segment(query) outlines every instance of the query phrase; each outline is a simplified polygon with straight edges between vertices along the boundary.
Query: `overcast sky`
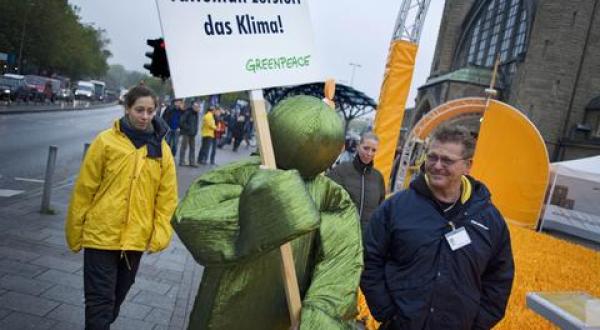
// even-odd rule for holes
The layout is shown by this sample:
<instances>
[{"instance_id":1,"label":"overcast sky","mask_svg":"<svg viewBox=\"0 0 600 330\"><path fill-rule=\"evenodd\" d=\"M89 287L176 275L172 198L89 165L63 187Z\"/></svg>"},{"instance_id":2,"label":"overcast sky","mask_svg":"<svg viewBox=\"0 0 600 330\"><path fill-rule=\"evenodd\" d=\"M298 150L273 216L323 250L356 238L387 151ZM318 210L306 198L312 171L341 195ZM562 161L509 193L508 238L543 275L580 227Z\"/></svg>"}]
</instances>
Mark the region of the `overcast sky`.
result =
<instances>
[{"instance_id":1,"label":"overcast sky","mask_svg":"<svg viewBox=\"0 0 600 330\"><path fill-rule=\"evenodd\" d=\"M352 63L359 64L354 74L353 87L378 100L389 46L401 0L379 0L375 1L355 0L311 0L309 4L317 48L322 58L323 68L327 75L342 83L349 84L352 76ZM144 40L161 36L161 30L154 0L68 0L72 4L78 6L83 23L89 23L106 30L110 42L109 49L113 55L108 62L112 64L123 64L127 70L144 71L143 66L149 60L143 55L149 49ZM408 101L409 106L413 106L417 87L425 82L429 73L445 0L432 0L422 34L412 86Z\"/></svg>"}]
</instances>

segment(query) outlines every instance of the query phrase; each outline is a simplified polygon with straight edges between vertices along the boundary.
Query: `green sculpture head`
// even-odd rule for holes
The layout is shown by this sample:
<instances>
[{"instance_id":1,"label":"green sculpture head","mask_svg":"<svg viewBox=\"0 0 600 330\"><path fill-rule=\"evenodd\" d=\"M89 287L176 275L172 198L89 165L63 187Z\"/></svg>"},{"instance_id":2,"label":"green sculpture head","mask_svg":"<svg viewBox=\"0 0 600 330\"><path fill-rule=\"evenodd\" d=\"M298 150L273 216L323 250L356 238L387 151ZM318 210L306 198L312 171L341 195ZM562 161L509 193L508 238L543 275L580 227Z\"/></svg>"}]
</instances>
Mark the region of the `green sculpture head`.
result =
<instances>
[{"instance_id":1,"label":"green sculpture head","mask_svg":"<svg viewBox=\"0 0 600 330\"><path fill-rule=\"evenodd\" d=\"M342 121L335 111L319 99L311 96L294 96L279 102L268 115L270 130L277 166L282 169L295 169L299 171L302 177L309 179L329 168L341 152L344 141L344 130Z\"/></svg>"}]
</instances>

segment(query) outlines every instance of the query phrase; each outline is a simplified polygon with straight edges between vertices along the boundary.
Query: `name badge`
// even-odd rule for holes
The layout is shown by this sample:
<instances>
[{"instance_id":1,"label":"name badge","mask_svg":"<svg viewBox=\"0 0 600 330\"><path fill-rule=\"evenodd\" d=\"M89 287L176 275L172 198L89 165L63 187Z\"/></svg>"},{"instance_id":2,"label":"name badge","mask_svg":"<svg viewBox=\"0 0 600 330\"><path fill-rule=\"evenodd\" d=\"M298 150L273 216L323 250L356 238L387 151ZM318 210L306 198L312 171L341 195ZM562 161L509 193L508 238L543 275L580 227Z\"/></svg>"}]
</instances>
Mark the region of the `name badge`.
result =
<instances>
[{"instance_id":1,"label":"name badge","mask_svg":"<svg viewBox=\"0 0 600 330\"><path fill-rule=\"evenodd\" d=\"M467 245L471 244L471 240L465 228L462 227L445 234L445 237L450 246L451 250L455 251Z\"/></svg>"}]
</instances>

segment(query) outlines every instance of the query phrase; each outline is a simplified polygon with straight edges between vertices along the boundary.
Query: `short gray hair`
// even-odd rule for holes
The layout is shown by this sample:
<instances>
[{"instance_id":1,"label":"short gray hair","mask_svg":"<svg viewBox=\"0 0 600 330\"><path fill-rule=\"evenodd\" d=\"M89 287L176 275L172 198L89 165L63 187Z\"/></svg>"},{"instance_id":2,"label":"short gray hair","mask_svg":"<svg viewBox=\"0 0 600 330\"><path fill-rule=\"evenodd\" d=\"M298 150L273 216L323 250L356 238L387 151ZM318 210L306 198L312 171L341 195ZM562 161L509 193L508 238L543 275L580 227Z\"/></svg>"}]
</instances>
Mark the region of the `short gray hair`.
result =
<instances>
[{"instance_id":1,"label":"short gray hair","mask_svg":"<svg viewBox=\"0 0 600 330\"><path fill-rule=\"evenodd\" d=\"M359 144L361 144L366 140L373 140L377 142L379 142L379 139L377 135L372 132L369 131L362 134L360 138Z\"/></svg>"},{"instance_id":2,"label":"short gray hair","mask_svg":"<svg viewBox=\"0 0 600 330\"><path fill-rule=\"evenodd\" d=\"M431 142L436 141L442 143L457 143L463 145L464 149L463 153L463 157L467 159L473 157L475 149L476 142L474 136L465 126L459 125L444 124L439 127L432 133Z\"/></svg>"}]
</instances>

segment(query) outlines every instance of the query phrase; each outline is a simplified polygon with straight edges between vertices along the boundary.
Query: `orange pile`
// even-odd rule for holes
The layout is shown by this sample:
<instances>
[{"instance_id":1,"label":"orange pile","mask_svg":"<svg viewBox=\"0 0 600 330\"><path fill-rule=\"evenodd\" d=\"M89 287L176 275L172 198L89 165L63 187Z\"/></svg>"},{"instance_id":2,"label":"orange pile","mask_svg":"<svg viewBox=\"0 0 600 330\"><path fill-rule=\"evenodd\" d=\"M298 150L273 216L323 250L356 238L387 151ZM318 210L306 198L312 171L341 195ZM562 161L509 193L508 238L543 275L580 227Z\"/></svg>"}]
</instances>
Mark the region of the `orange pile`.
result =
<instances>
[{"instance_id":1,"label":"orange pile","mask_svg":"<svg viewBox=\"0 0 600 330\"><path fill-rule=\"evenodd\" d=\"M584 291L600 298L600 253L544 234L540 234L532 230L512 225L510 227L516 272L512 291L505 317L494 329L555 329L552 324L526 307L526 296L527 292L550 291ZM375 330L377 326L368 313L364 300L359 298L359 319L368 320L366 329Z\"/></svg>"}]
</instances>

